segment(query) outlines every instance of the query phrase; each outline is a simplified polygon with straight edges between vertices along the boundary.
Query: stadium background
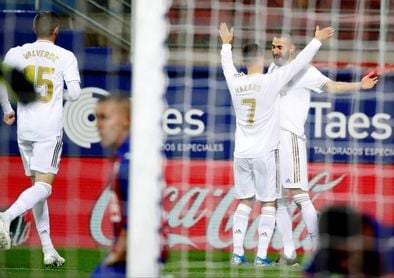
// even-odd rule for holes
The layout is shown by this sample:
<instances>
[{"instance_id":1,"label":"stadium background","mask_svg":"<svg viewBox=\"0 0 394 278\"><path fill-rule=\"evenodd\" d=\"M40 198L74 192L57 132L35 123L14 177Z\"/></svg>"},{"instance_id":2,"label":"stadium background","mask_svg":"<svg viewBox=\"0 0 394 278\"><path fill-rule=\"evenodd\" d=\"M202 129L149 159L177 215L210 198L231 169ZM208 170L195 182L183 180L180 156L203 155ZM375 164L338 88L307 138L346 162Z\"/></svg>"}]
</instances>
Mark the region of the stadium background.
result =
<instances>
[{"instance_id":1,"label":"stadium background","mask_svg":"<svg viewBox=\"0 0 394 278\"><path fill-rule=\"evenodd\" d=\"M216 33L217 25L212 19L230 22L245 30L243 38L234 42L236 55L241 44L255 35L253 30L257 1L224 1L211 6L211 1L173 1L169 11L170 30L168 44L170 50L167 70L169 84L165 97L167 105L163 118L163 131L167 137L162 148L167 159L164 166L165 185L164 196L164 208L169 221L169 247L176 249L228 249L231 245L231 215L236 203L232 199L232 175L231 164L233 144L234 118L231 103L217 57L220 47ZM313 201L318 209L334 203L350 204L388 224L394 225L394 142L392 133L394 104L393 44L394 38L394 3L388 4L384 49L375 48L381 38L380 1L364 1L362 27L354 10L360 7L358 1L316 1L316 14L320 11L323 24L330 20L330 15L323 13L337 3L339 18L336 22L339 35L336 41L328 44L315 59L316 66L333 79L344 81L356 81L368 72L380 67L380 82L374 90L339 97L312 94L312 106L307 126L310 183ZM97 96L113 91L130 91L132 68L128 60L131 56L124 49L124 42L106 38L102 33L96 36L86 22L79 25L79 17L66 15L71 11L63 5L76 9L78 1L41 1L42 9L54 9L64 14L65 29L61 32L58 44L74 52L78 58L82 80L83 95L77 103L66 103L64 147L61 168L49 204L51 212L51 231L55 245L61 247L103 247L109 244L111 237L107 204L109 197L105 184L109 165L99 144L92 113ZM8 127L3 122L0 126L0 179L4 193L0 195L0 207L7 207L30 182L23 174L16 142L16 126ZM0 7L0 21L3 28L0 32L0 53L2 57L10 47L34 40L31 25L35 7L27 1L5 1ZM266 42L269 50L270 37L276 30L271 26L281 25L284 19L283 1L263 1L269 7L260 16L266 15L270 26L259 26L265 29ZM302 6L305 1L293 1L291 17L300 44L304 45L310 35L306 33L306 8ZM19 235L15 243L31 246L40 246L28 212L18 227ZM294 231L297 247L310 248L310 243L297 209L292 205ZM255 249L257 221L249 227L246 245L247 249ZM110 30L114 21L103 17L104 13L96 9L88 11L96 21L106 20ZM242 22L237 21L236 7L242 7ZM275 250L281 247L276 233L272 245ZM122 15L129 21L130 9L122 7ZM127 37L128 28L122 27L119 35ZM383 65L379 58L379 51L385 51ZM183 17L189 13L189 7L194 9L188 21ZM188 41L190 25L193 24L192 40ZM361 54L352 57L352 47ZM356 32L358 27L364 29L361 36ZM331 53L328 47L334 48L336 55Z\"/></svg>"}]
</instances>

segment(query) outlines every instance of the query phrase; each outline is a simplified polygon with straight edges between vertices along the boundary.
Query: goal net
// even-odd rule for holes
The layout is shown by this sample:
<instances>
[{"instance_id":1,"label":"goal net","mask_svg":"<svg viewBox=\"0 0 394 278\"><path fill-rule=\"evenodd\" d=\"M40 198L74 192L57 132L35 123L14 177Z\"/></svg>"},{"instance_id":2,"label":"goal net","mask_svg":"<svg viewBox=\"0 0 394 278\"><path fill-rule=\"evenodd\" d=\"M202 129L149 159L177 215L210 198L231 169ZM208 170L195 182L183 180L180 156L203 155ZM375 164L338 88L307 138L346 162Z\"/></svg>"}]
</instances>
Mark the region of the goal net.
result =
<instances>
[{"instance_id":1,"label":"goal net","mask_svg":"<svg viewBox=\"0 0 394 278\"><path fill-rule=\"evenodd\" d=\"M208 276L225 275L255 275L253 268L245 272L230 268L232 249L232 219L237 203L234 199L232 168L234 144L235 119L230 96L223 75L220 63L221 42L218 31L221 21L234 28L233 53L236 67L242 71L241 48L245 43L255 42L265 46L266 67L272 62L271 45L274 35L291 32L299 51L312 39L316 25L322 27L331 26L336 30L334 37L325 42L312 62L324 74L335 81L358 82L366 74L375 70L379 75L379 84L372 90L352 92L338 96L325 92L320 94L312 93L309 115L306 127L310 196L319 213L329 206L344 204L373 217L386 224L393 225L393 151L392 120L393 98L393 59L390 54L393 49L392 15L394 11L394 3L387 1L172 1L168 15L170 22L168 45L170 53L168 69L169 85L166 96L168 103L163 119L163 127L168 140L162 145L166 156L164 206L167 215L169 230L170 261L164 268L165 273L177 272L193 274L202 271ZM311 242L297 206L291 201L290 212L293 223L293 234L300 263L304 254L311 250ZM254 207L244 243L249 261L253 261L258 243L257 230L259 218L259 207ZM269 251L272 259L278 258L282 248L279 232L275 231ZM270 272L266 275L281 276L278 272ZM290 271L283 268L276 271Z\"/></svg>"}]
</instances>

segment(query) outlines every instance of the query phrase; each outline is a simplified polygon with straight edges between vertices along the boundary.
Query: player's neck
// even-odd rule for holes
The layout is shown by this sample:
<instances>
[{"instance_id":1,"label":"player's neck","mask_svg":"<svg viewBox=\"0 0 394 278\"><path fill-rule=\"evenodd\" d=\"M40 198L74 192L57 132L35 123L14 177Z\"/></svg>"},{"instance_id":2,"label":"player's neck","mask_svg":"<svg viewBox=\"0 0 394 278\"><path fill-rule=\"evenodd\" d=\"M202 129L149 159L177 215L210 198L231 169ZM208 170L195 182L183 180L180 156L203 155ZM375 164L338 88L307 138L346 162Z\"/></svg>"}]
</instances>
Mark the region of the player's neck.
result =
<instances>
[{"instance_id":1,"label":"player's neck","mask_svg":"<svg viewBox=\"0 0 394 278\"><path fill-rule=\"evenodd\" d=\"M289 57L290 58L286 61L285 65L289 64L292 60L293 62L293 58Z\"/></svg>"},{"instance_id":2,"label":"player's neck","mask_svg":"<svg viewBox=\"0 0 394 278\"><path fill-rule=\"evenodd\" d=\"M259 65L255 65L247 67L248 76L249 75L258 73L262 74L263 72L263 70L261 66Z\"/></svg>"},{"instance_id":3,"label":"player's neck","mask_svg":"<svg viewBox=\"0 0 394 278\"><path fill-rule=\"evenodd\" d=\"M53 36L40 36L42 37L37 37L37 40L44 41L48 41L54 43L55 41L55 37Z\"/></svg>"}]
</instances>

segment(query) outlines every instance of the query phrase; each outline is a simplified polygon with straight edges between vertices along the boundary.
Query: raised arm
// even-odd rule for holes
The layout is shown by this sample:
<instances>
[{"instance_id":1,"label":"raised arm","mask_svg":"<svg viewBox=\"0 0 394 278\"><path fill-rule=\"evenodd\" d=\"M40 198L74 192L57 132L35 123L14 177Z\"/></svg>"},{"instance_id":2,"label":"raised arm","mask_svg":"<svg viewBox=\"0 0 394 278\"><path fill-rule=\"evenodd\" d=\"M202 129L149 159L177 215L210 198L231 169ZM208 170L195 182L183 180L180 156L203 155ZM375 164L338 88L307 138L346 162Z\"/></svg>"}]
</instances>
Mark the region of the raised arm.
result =
<instances>
[{"instance_id":1,"label":"raised arm","mask_svg":"<svg viewBox=\"0 0 394 278\"><path fill-rule=\"evenodd\" d=\"M221 23L219 29L219 34L222 41L221 57L221 61L224 74L226 78L236 73L237 73L237 71L234 65L232 55L231 47L231 43L233 39L233 27L229 30L226 24L227 23Z\"/></svg>"},{"instance_id":2,"label":"raised arm","mask_svg":"<svg viewBox=\"0 0 394 278\"><path fill-rule=\"evenodd\" d=\"M360 82L339 82L331 80L330 80L324 85L323 90L324 90L331 93L346 93L352 91L364 90L373 88L378 82L378 77L372 72L362 78Z\"/></svg>"}]
</instances>

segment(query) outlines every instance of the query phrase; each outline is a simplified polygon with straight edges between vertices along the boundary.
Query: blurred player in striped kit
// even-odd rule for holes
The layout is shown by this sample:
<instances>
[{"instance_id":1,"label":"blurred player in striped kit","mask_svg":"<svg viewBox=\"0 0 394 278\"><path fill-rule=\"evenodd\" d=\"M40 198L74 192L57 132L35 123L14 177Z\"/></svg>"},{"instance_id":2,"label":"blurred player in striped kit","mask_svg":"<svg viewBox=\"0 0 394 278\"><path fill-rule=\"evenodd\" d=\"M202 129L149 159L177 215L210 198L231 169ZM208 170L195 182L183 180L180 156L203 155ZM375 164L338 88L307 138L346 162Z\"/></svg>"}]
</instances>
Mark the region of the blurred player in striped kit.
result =
<instances>
[{"instance_id":1,"label":"blurred player in striped kit","mask_svg":"<svg viewBox=\"0 0 394 278\"><path fill-rule=\"evenodd\" d=\"M312 241L312 247L314 251L317 247L318 243L318 236L317 213L308 193L307 159L306 148L306 137L304 133L304 127L308 114L310 103L310 91L314 91L318 93L325 91L332 93L341 93L373 88L378 81L377 77L371 73L367 75L359 82L336 82L325 76L313 66L309 65L295 76L292 80L281 92L280 105L280 167L281 183L283 188L282 193L278 200L278 205L276 215L277 226L281 236L284 248L284 252L280 259L280 262L288 265L292 265L296 263L296 256L295 247L292 235L292 223L288 211L288 192L291 195L297 205L301 210L302 217ZM295 54L296 47L290 34L282 34L274 37L272 44L272 53L274 62L269 66L268 73L273 73L278 70L283 66L288 64L296 57Z\"/></svg>"},{"instance_id":2,"label":"blurred player in striped kit","mask_svg":"<svg viewBox=\"0 0 394 278\"><path fill-rule=\"evenodd\" d=\"M240 200L233 217L233 250L232 265L246 264L247 260L244 254L243 243L247 229L249 216L255 199L261 203L261 214L258 228L259 238L257 253L254 263L257 267L273 265L267 257L267 251L275 225L275 217L277 190L279 186L278 167L279 123L279 95L284 86L300 71L308 65L321 46L321 42L330 37L334 31L331 27L320 30L317 26L314 38L297 57L294 61L284 68L269 75L262 74L264 65L264 52L257 44L250 44L243 47L242 53L248 72L247 74L237 72L232 59L231 43L233 39L233 30L228 30L227 25L222 22L219 31L222 42L221 59L225 79L230 92L236 116L236 125L234 159L234 170L235 197Z\"/></svg>"},{"instance_id":3,"label":"blurred player in striped kit","mask_svg":"<svg viewBox=\"0 0 394 278\"><path fill-rule=\"evenodd\" d=\"M26 175L31 177L32 185L20 194L16 201L4 212L0 214L0 248L7 249L11 247L9 228L11 221L28 210L32 209L38 233L41 241L45 265L62 266L66 260L57 253L50 238L50 226L47 199L51 195L53 182L59 169L60 158L62 151L63 117L63 100L76 101L80 95L80 78L77 60L73 53L54 44L59 33L59 20L56 14L52 12L40 12L34 17L33 28L37 38L35 42L12 48L7 53L4 60L4 64L24 72L26 76L34 85L38 97L37 101L27 104L18 102L17 121L18 144ZM5 114L4 121L8 124L13 124L15 115L3 97L2 105ZM64 89L64 82L67 86L67 90Z\"/></svg>"}]
</instances>

